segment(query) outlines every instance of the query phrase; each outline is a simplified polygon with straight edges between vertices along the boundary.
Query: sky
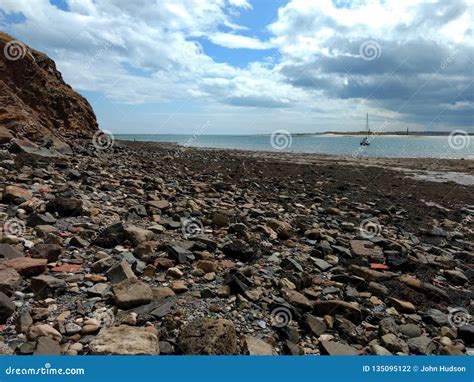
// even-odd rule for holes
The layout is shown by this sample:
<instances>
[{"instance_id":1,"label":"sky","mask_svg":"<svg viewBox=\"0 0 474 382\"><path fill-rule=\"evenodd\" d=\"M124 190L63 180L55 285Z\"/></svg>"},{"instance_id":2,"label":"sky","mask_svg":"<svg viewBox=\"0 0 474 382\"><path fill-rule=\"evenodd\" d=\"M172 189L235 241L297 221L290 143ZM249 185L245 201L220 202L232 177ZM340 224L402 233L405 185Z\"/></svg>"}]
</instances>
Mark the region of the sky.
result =
<instances>
[{"instance_id":1,"label":"sky","mask_svg":"<svg viewBox=\"0 0 474 382\"><path fill-rule=\"evenodd\" d=\"M367 112L373 128L381 131L410 130L462 130L474 132L473 37L474 0L225 0L0 0L0 29L54 59L66 82L87 98L94 108L100 127L115 134L193 134L197 131L207 134L265 134L282 128L292 133L364 130Z\"/></svg>"}]
</instances>

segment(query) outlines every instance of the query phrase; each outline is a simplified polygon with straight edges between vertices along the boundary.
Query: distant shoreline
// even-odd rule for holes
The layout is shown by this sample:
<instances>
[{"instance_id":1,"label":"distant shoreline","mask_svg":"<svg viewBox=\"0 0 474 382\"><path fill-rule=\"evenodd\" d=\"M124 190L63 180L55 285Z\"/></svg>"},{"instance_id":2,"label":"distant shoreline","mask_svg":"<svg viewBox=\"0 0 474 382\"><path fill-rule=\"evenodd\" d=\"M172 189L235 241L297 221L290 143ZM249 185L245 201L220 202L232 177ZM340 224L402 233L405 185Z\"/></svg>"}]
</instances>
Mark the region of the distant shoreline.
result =
<instances>
[{"instance_id":1,"label":"distant shoreline","mask_svg":"<svg viewBox=\"0 0 474 382\"><path fill-rule=\"evenodd\" d=\"M451 132L413 132L408 134L401 132L372 132L370 135L374 137L380 136L390 138L409 138L432 137L436 137L445 138L449 136ZM287 132L294 137L306 137L304 136L313 137L315 136L320 137L357 137L364 136L368 133L362 131L356 132L338 132L304 133L295 133ZM188 134L173 134L169 133L155 134L144 133L126 134L117 133L113 135L122 136L189 136L198 135L190 133ZM245 137L268 137L273 134L198 134L201 136L225 136L234 137L238 136ZM474 136L474 133L467 133L468 136ZM284 135L286 131L281 130L280 133Z\"/></svg>"}]
</instances>

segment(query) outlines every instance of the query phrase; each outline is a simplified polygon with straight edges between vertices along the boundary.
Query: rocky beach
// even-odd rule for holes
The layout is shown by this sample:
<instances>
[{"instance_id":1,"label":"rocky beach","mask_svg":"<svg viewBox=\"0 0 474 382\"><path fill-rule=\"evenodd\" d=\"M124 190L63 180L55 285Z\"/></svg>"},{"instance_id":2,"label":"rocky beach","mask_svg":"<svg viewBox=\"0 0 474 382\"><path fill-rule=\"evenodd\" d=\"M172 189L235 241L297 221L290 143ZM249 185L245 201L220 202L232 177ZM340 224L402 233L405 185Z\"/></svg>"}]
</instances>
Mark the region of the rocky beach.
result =
<instances>
[{"instance_id":1,"label":"rocky beach","mask_svg":"<svg viewBox=\"0 0 474 382\"><path fill-rule=\"evenodd\" d=\"M474 163L464 160L349 158L299 154L200 149L161 143L116 141L100 132L88 102L65 84L51 59L27 47L21 59L0 61L1 98L0 119L0 220L2 224L0 251L0 354L45 355L191 354L312 355L363 355L412 354L457 355L474 354L473 297L474 186L465 180L474 176ZM0 52L12 41L8 35L0 34Z\"/></svg>"}]
</instances>

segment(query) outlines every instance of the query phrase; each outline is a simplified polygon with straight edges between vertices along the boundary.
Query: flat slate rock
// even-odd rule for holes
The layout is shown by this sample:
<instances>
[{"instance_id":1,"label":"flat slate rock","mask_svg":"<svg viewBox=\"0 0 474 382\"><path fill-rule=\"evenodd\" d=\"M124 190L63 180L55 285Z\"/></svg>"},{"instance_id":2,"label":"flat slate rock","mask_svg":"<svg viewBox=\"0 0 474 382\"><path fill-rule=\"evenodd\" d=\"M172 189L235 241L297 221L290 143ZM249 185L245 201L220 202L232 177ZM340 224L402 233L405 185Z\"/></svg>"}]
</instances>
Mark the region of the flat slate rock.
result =
<instances>
[{"instance_id":1,"label":"flat slate rock","mask_svg":"<svg viewBox=\"0 0 474 382\"><path fill-rule=\"evenodd\" d=\"M320 342L320 344L323 352L328 355L360 355L359 351L351 346L337 342L324 340Z\"/></svg>"}]
</instances>

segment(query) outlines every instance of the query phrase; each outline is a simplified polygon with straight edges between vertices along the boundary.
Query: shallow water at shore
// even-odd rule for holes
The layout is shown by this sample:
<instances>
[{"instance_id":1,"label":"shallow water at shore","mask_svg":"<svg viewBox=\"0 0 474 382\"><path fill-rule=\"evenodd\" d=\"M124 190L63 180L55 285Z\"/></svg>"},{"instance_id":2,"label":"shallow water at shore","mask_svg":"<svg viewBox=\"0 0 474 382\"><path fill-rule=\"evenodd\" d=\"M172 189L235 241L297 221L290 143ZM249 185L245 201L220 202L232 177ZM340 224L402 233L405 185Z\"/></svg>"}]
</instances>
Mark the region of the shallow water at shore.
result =
<instances>
[{"instance_id":1,"label":"shallow water at shore","mask_svg":"<svg viewBox=\"0 0 474 382\"><path fill-rule=\"evenodd\" d=\"M171 142L190 147L200 147L244 150L327 154L360 157L434 158L474 159L474 137L465 137L464 141L458 142L457 146L450 145L447 137L391 137L373 136L370 146L359 146L361 137L346 136L342 137L313 135L295 136L282 135L273 137L266 135L245 136L227 135L182 135L160 134L156 135L136 134L117 134L114 138L122 140L131 140L157 142Z\"/></svg>"}]
</instances>

